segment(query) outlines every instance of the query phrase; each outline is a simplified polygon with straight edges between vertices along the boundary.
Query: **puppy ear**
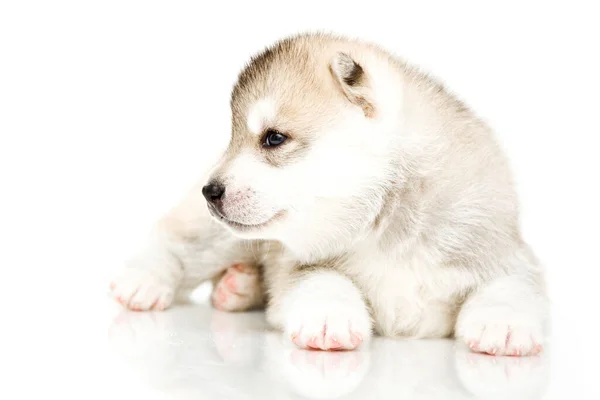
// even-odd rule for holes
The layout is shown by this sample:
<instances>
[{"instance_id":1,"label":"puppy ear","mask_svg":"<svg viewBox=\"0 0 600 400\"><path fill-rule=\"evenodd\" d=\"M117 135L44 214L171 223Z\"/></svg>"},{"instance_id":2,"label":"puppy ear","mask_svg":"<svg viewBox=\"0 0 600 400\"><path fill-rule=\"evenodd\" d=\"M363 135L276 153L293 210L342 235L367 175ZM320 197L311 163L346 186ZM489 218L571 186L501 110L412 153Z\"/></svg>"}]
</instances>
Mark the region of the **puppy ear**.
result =
<instances>
[{"instance_id":1,"label":"puppy ear","mask_svg":"<svg viewBox=\"0 0 600 400\"><path fill-rule=\"evenodd\" d=\"M330 65L330 69L333 76L344 94L350 102L362 108L366 117L373 117L375 112L374 106L370 99L370 89L367 75L362 66L353 60L348 54L340 52L336 56L332 61Z\"/></svg>"}]
</instances>

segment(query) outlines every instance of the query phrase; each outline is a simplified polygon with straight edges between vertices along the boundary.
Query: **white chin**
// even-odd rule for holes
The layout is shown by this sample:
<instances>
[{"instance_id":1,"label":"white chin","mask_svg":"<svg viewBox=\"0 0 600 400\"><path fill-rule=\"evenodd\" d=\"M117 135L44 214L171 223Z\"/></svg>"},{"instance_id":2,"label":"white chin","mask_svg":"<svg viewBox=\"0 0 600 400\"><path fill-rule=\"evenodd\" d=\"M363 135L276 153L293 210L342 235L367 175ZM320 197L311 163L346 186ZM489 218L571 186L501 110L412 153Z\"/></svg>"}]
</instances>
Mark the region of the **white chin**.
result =
<instances>
[{"instance_id":1,"label":"white chin","mask_svg":"<svg viewBox=\"0 0 600 400\"><path fill-rule=\"evenodd\" d=\"M258 223L240 223L218 215L214 216L236 236L248 239L267 239L266 234L272 230L273 225L277 224L281 219L285 217L285 212L281 211L276 213L270 218L264 222Z\"/></svg>"}]
</instances>

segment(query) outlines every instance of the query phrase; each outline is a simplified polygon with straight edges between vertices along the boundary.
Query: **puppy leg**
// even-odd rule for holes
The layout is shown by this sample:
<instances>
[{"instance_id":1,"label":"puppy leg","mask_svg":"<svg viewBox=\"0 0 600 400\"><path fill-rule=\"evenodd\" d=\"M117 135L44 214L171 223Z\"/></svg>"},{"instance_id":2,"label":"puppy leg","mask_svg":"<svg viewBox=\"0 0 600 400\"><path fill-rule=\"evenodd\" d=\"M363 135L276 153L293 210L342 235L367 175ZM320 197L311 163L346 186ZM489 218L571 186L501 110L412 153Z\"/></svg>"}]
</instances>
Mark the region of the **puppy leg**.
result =
<instances>
[{"instance_id":1,"label":"puppy leg","mask_svg":"<svg viewBox=\"0 0 600 400\"><path fill-rule=\"evenodd\" d=\"M213 278L233 264L245 261L247 252L239 239L235 238L215 221L211 218L201 191L203 186L199 184L170 212L157 223L146 244L111 283L112 296L124 306L137 311L154 309L159 310L165 309L173 302L175 295L181 295L194 289L200 284Z\"/></svg>"},{"instance_id":2,"label":"puppy leg","mask_svg":"<svg viewBox=\"0 0 600 400\"><path fill-rule=\"evenodd\" d=\"M114 298L125 307L136 311L157 310L163 310L170 306L183 276L183 266L173 251L173 247L176 245L167 233L157 228L151 235L144 248L132 259L126 265L110 283L111 293Z\"/></svg>"},{"instance_id":3,"label":"puppy leg","mask_svg":"<svg viewBox=\"0 0 600 400\"><path fill-rule=\"evenodd\" d=\"M487 353L493 355L524 356L537 354L542 351L543 341L543 327L547 312L547 300L540 288L540 282L530 276L509 276L490 282L471 295L462 308L458 316L455 333L456 337L464 341L474 352Z\"/></svg>"},{"instance_id":4,"label":"puppy leg","mask_svg":"<svg viewBox=\"0 0 600 400\"><path fill-rule=\"evenodd\" d=\"M239 311L244 311L253 309L262 308L264 304L264 297L262 281L258 267L248 264L235 264L227 269L225 273L213 281L212 304L219 310L232 312Z\"/></svg>"},{"instance_id":5,"label":"puppy leg","mask_svg":"<svg viewBox=\"0 0 600 400\"><path fill-rule=\"evenodd\" d=\"M368 340L371 336L372 324L367 306L360 292L350 279L332 270L313 270L309 272L297 271L292 270L286 280L278 282L278 287L269 288L272 296L267 311L267 318L270 323L283 329L284 333L297 347L324 350L349 350L357 348L361 343Z\"/></svg>"}]
</instances>

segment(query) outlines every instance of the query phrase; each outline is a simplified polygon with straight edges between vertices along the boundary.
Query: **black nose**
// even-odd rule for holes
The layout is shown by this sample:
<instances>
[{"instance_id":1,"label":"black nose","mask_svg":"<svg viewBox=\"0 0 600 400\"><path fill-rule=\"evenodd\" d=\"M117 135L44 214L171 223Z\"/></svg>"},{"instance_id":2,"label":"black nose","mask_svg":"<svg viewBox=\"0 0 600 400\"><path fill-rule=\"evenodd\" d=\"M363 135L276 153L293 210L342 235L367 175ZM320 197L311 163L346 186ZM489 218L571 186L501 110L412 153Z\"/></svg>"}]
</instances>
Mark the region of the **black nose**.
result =
<instances>
[{"instance_id":1,"label":"black nose","mask_svg":"<svg viewBox=\"0 0 600 400\"><path fill-rule=\"evenodd\" d=\"M219 182L213 181L203 187L202 192L207 201L214 203L222 199L225 192L225 186Z\"/></svg>"}]
</instances>

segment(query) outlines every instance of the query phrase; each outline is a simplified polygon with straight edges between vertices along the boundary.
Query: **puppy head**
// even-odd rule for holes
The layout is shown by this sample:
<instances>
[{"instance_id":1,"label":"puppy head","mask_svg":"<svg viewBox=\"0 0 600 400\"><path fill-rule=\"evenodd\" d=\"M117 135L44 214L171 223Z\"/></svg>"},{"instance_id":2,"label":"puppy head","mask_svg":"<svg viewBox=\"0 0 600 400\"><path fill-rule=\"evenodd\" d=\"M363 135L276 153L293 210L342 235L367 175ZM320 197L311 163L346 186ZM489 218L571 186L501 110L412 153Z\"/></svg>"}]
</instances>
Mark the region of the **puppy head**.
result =
<instances>
[{"instance_id":1,"label":"puppy head","mask_svg":"<svg viewBox=\"0 0 600 400\"><path fill-rule=\"evenodd\" d=\"M253 59L241 74L232 94L232 135L229 146L203 190L212 213L235 233L245 238L274 239L291 245L310 236L316 241L325 236L350 235L372 219L380 206L384 182L389 176L389 161L392 150L392 130L397 118L386 110L400 108L400 99L386 96L382 77L377 75L381 62L366 49L363 54L356 43L320 36L304 36L282 41Z\"/></svg>"}]
</instances>

